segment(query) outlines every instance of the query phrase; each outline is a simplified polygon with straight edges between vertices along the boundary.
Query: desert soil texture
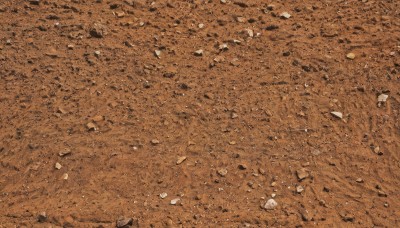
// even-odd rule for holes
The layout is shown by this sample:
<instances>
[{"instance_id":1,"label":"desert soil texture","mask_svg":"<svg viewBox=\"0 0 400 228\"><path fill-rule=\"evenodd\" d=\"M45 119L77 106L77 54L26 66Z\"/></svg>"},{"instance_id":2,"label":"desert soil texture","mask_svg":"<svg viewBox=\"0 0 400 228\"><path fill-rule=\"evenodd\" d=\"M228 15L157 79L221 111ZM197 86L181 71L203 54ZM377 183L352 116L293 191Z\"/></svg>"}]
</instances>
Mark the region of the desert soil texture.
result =
<instances>
[{"instance_id":1,"label":"desert soil texture","mask_svg":"<svg viewBox=\"0 0 400 228\"><path fill-rule=\"evenodd\" d=\"M0 5L0 227L321 227L400 227L400 1L396 0L247 0L1 0Z\"/></svg>"}]
</instances>

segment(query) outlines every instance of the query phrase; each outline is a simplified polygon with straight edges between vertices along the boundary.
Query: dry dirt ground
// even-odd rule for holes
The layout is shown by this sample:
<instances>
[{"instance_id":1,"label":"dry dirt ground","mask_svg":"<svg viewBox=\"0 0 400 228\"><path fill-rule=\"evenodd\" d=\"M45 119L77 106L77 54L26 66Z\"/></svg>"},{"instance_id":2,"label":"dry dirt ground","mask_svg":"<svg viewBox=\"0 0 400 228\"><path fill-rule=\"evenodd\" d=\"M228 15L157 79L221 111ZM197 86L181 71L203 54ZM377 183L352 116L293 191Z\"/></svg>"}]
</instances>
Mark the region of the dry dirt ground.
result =
<instances>
[{"instance_id":1,"label":"dry dirt ground","mask_svg":"<svg viewBox=\"0 0 400 228\"><path fill-rule=\"evenodd\" d=\"M400 0L283 0L279 1L195 0L178 1L110 0L1 0L0 8L0 227L121 227L128 223L137 227L400 227ZM273 199L277 204L264 206ZM116 221L122 217L133 220Z\"/></svg>"}]
</instances>

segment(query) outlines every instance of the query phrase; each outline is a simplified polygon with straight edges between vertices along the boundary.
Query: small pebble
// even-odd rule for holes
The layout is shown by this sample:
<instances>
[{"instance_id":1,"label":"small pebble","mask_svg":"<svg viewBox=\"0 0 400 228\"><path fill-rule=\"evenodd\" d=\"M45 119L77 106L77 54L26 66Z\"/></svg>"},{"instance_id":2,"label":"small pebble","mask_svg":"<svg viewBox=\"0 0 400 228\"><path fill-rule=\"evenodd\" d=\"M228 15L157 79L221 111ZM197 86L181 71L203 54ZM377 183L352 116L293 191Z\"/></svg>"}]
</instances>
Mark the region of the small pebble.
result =
<instances>
[{"instance_id":1,"label":"small pebble","mask_svg":"<svg viewBox=\"0 0 400 228\"><path fill-rule=\"evenodd\" d=\"M245 29L245 31L250 38L254 37L254 33L253 30L249 29Z\"/></svg>"},{"instance_id":2,"label":"small pebble","mask_svg":"<svg viewBox=\"0 0 400 228\"><path fill-rule=\"evenodd\" d=\"M332 114L330 115L332 115L338 118L342 119L343 118L343 114L340 112L334 111L330 113Z\"/></svg>"},{"instance_id":3,"label":"small pebble","mask_svg":"<svg viewBox=\"0 0 400 228\"><path fill-rule=\"evenodd\" d=\"M228 50L228 45L226 43L222 43L224 44L219 45L219 50L223 51Z\"/></svg>"},{"instance_id":4,"label":"small pebble","mask_svg":"<svg viewBox=\"0 0 400 228\"><path fill-rule=\"evenodd\" d=\"M348 53L346 56L347 58L352 60L356 58L354 57L356 57L354 53Z\"/></svg>"},{"instance_id":5,"label":"small pebble","mask_svg":"<svg viewBox=\"0 0 400 228\"><path fill-rule=\"evenodd\" d=\"M167 193L163 192L165 193L162 193L158 196L161 196L159 197L163 199L167 197L168 196Z\"/></svg>"},{"instance_id":6,"label":"small pebble","mask_svg":"<svg viewBox=\"0 0 400 228\"><path fill-rule=\"evenodd\" d=\"M86 124L87 129L90 131L96 131L97 129L95 124L91 122L90 122Z\"/></svg>"},{"instance_id":7,"label":"small pebble","mask_svg":"<svg viewBox=\"0 0 400 228\"><path fill-rule=\"evenodd\" d=\"M69 149L65 149L61 151L57 154L61 157L63 157L71 154L71 150Z\"/></svg>"},{"instance_id":8,"label":"small pebble","mask_svg":"<svg viewBox=\"0 0 400 228\"><path fill-rule=\"evenodd\" d=\"M268 210L272 210L276 208L278 205L278 203L273 199L269 199L264 206L264 208Z\"/></svg>"},{"instance_id":9,"label":"small pebble","mask_svg":"<svg viewBox=\"0 0 400 228\"><path fill-rule=\"evenodd\" d=\"M171 205L176 205L180 200L180 198L174 198L176 199L172 199L170 202Z\"/></svg>"},{"instance_id":10,"label":"small pebble","mask_svg":"<svg viewBox=\"0 0 400 228\"><path fill-rule=\"evenodd\" d=\"M202 56L203 54L203 50L201 49L197 50L194 52L195 57L196 56Z\"/></svg>"},{"instance_id":11,"label":"small pebble","mask_svg":"<svg viewBox=\"0 0 400 228\"><path fill-rule=\"evenodd\" d=\"M287 12L284 12L280 14L280 17L284 19L288 19L292 16Z\"/></svg>"},{"instance_id":12,"label":"small pebble","mask_svg":"<svg viewBox=\"0 0 400 228\"><path fill-rule=\"evenodd\" d=\"M182 157L178 157L176 164L178 165L184 162L187 158L186 156L180 156Z\"/></svg>"},{"instance_id":13,"label":"small pebble","mask_svg":"<svg viewBox=\"0 0 400 228\"><path fill-rule=\"evenodd\" d=\"M299 193L303 192L304 191L304 187L300 185L296 187L296 192Z\"/></svg>"},{"instance_id":14,"label":"small pebble","mask_svg":"<svg viewBox=\"0 0 400 228\"><path fill-rule=\"evenodd\" d=\"M133 226L133 219L131 218L126 218L123 217L119 218L116 222L116 227L119 228L127 228L131 226L132 224Z\"/></svg>"},{"instance_id":15,"label":"small pebble","mask_svg":"<svg viewBox=\"0 0 400 228\"><path fill-rule=\"evenodd\" d=\"M262 168L259 168L258 171L261 175L263 175L267 172Z\"/></svg>"},{"instance_id":16,"label":"small pebble","mask_svg":"<svg viewBox=\"0 0 400 228\"><path fill-rule=\"evenodd\" d=\"M46 212L43 212L39 213L39 214L37 218L39 223L41 223L46 222L47 218L47 216Z\"/></svg>"},{"instance_id":17,"label":"small pebble","mask_svg":"<svg viewBox=\"0 0 400 228\"><path fill-rule=\"evenodd\" d=\"M309 177L309 172L304 168L300 168L302 169L297 170L296 173L299 181L303 180L308 177Z\"/></svg>"},{"instance_id":18,"label":"small pebble","mask_svg":"<svg viewBox=\"0 0 400 228\"><path fill-rule=\"evenodd\" d=\"M100 115L97 115L95 116L91 119L95 122L100 122L104 120L104 117Z\"/></svg>"},{"instance_id":19,"label":"small pebble","mask_svg":"<svg viewBox=\"0 0 400 228\"><path fill-rule=\"evenodd\" d=\"M218 169L217 172L220 176L225 177L226 176L228 171L226 170L228 169L222 168L220 169Z\"/></svg>"},{"instance_id":20,"label":"small pebble","mask_svg":"<svg viewBox=\"0 0 400 228\"><path fill-rule=\"evenodd\" d=\"M57 162L55 165L55 167L58 171L59 170L63 167L62 166L61 164Z\"/></svg>"},{"instance_id":21,"label":"small pebble","mask_svg":"<svg viewBox=\"0 0 400 228\"><path fill-rule=\"evenodd\" d=\"M383 197L387 197L387 194L381 190L378 191L378 196Z\"/></svg>"},{"instance_id":22,"label":"small pebble","mask_svg":"<svg viewBox=\"0 0 400 228\"><path fill-rule=\"evenodd\" d=\"M159 50L155 50L154 53L157 58L160 58L161 54L161 51Z\"/></svg>"},{"instance_id":23,"label":"small pebble","mask_svg":"<svg viewBox=\"0 0 400 228\"><path fill-rule=\"evenodd\" d=\"M385 94L382 94L378 96L378 102L386 102L386 101L389 96Z\"/></svg>"}]
</instances>

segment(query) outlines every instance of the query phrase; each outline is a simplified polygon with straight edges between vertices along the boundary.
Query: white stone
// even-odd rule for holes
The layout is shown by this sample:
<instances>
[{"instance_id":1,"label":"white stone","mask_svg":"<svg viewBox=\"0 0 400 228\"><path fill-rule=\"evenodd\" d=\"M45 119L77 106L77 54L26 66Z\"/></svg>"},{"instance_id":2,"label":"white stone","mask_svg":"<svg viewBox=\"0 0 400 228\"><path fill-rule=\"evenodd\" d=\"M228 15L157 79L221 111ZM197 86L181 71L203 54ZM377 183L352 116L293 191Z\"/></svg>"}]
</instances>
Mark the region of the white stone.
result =
<instances>
[{"instance_id":1,"label":"white stone","mask_svg":"<svg viewBox=\"0 0 400 228\"><path fill-rule=\"evenodd\" d=\"M331 112L332 115L338 118L342 119L343 118L343 114L340 112L333 111L335 112Z\"/></svg>"},{"instance_id":2,"label":"white stone","mask_svg":"<svg viewBox=\"0 0 400 228\"><path fill-rule=\"evenodd\" d=\"M62 166L61 164L57 162L55 165L55 168L59 170L60 168L61 170Z\"/></svg>"},{"instance_id":3,"label":"white stone","mask_svg":"<svg viewBox=\"0 0 400 228\"><path fill-rule=\"evenodd\" d=\"M284 12L280 14L280 17L285 19L289 19L291 16L288 12Z\"/></svg>"},{"instance_id":4,"label":"white stone","mask_svg":"<svg viewBox=\"0 0 400 228\"><path fill-rule=\"evenodd\" d=\"M276 208L278 205L278 203L273 199L269 199L264 206L264 208L268 210L272 210Z\"/></svg>"},{"instance_id":5,"label":"white stone","mask_svg":"<svg viewBox=\"0 0 400 228\"><path fill-rule=\"evenodd\" d=\"M167 197L168 196L167 193L163 192L165 193L162 193L158 196L161 196L159 197L163 199Z\"/></svg>"},{"instance_id":6,"label":"white stone","mask_svg":"<svg viewBox=\"0 0 400 228\"><path fill-rule=\"evenodd\" d=\"M203 55L203 51L204 50L200 49L196 51L195 50L194 55L198 56L202 56Z\"/></svg>"},{"instance_id":7,"label":"white stone","mask_svg":"<svg viewBox=\"0 0 400 228\"><path fill-rule=\"evenodd\" d=\"M180 198L174 198L176 199L172 199L170 203L172 205L176 205L180 200Z\"/></svg>"},{"instance_id":8,"label":"white stone","mask_svg":"<svg viewBox=\"0 0 400 228\"><path fill-rule=\"evenodd\" d=\"M378 96L378 102L386 102L386 101L389 96L385 94L382 94Z\"/></svg>"}]
</instances>

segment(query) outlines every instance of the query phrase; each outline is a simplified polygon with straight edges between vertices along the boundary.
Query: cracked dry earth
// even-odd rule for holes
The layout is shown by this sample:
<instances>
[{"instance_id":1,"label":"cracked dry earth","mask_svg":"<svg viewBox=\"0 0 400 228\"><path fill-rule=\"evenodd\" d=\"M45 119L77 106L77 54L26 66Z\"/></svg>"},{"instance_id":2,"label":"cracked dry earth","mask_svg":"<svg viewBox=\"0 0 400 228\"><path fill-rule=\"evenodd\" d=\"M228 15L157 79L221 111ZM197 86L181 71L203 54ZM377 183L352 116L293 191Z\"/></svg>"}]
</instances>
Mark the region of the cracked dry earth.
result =
<instances>
[{"instance_id":1,"label":"cracked dry earth","mask_svg":"<svg viewBox=\"0 0 400 228\"><path fill-rule=\"evenodd\" d=\"M396 0L331 0L285 1L189 0L185 1L105 0L5 0L0 2L0 227L331 227L400 227L400 2Z\"/></svg>"}]
</instances>

